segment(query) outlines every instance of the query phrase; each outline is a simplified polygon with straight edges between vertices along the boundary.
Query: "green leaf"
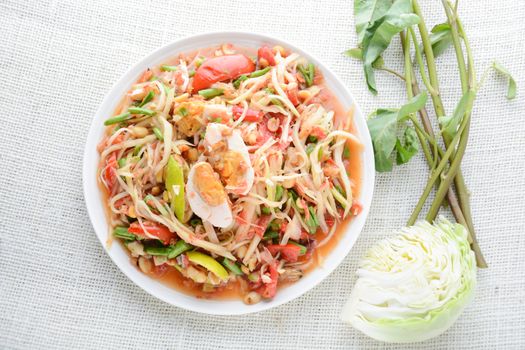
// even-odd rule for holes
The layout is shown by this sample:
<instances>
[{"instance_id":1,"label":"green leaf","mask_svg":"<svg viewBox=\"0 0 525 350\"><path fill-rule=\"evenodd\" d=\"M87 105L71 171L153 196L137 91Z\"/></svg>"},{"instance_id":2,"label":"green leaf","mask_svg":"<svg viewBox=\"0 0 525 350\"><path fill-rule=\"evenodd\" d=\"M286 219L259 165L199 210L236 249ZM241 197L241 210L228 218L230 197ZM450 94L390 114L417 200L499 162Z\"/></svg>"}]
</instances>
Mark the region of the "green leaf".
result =
<instances>
[{"instance_id":1,"label":"green leaf","mask_svg":"<svg viewBox=\"0 0 525 350\"><path fill-rule=\"evenodd\" d=\"M358 38L358 44L361 45L365 34L366 29L373 23L384 16L392 5L392 0L354 0L354 14L356 30Z\"/></svg>"},{"instance_id":2,"label":"green leaf","mask_svg":"<svg viewBox=\"0 0 525 350\"><path fill-rule=\"evenodd\" d=\"M411 99L404 105L400 108L398 113L398 117L400 121L404 121L410 114L415 113L424 107L427 101L428 96L426 91L422 91L422 92Z\"/></svg>"},{"instance_id":3,"label":"green leaf","mask_svg":"<svg viewBox=\"0 0 525 350\"><path fill-rule=\"evenodd\" d=\"M440 128L441 126L441 131L445 137L445 138L452 139L455 135L464 116L466 112L472 108L472 105L475 98L476 94L473 90L468 90L462 97L456 106L452 116L444 116L439 118Z\"/></svg>"},{"instance_id":4,"label":"green leaf","mask_svg":"<svg viewBox=\"0 0 525 350\"><path fill-rule=\"evenodd\" d=\"M437 25L432 28L431 33L429 37L434 55L436 57L442 54L446 49L452 45L452 37L450 25L447 23L443 23Z\"/></svg>"},{"instance_id":5,"label":"green leaf","mask_svg":"<svg viewBox=\"0 0 525 350\"><path fill-rule=\"evenodd\" d=\"M404 134L404 146L402 145L400 140L397 139L395 147L397 152L396 163L399 165L407 163L418 151L418 142L416 133L414 129L410 127L406 127Z\"/></svg>"},{"instance_id":6,"label":"green leaf","mask_svg":"<svg viewBox=\"0 0 525 350\"><path fill-rule=\"evenodd\" d=\"M367 121L368 128L371 136L374 150L375 163L376 171L381 172L391 171L393 166L391 155L396 145L397 137L396 133L398 123L404 121L410 113L414 113L424 107L428 95L424 92L413 98L399 109L379 109L375 112L375 116Z\"/></svg>"},{"instance_id":7,"label":"green leaf","mask_svg":"<svg viewBox=\"0 0 525 350\"><path fill-rule=\"evenodd\" d=\"M362 49L358 48L353 48L345 51L344 54L349 57L352 58L362 61Z\"/></svg>"},{"instance_id":8,"label":"green leaf","mask_svg":"<svg viewBox=\"0 0 525 350\"><path fill-rule=\"evenodd\" d=\"M344 54L348 57L363 61L362 50L363 49L357 48L353 48L344 52ZM373 68L383 68L384 66L384 61L383 59L380 55L374 62L372 65Z\"/></svg>"},{"instance_id":9,"label":"green leaf","mask_svg":"<svg viewBox=\"0 0 525 350\"><path fill-rule=\"evenodd\" d=\"M368 87L371 92L375 94L377 93L375 78L373 70L373 64L381 55L389 45L393 37L408 27L419 23L420 18L412 12L411 0L396 0L384 16L375 21L372 25L367 28L362 41L363 54L365 75Z\"/></svg>"},{"instance_id":10,"label":"green leaf","mask_svg":"<svg viewBox=\"0 0 525 350\"><path fill-rule=\"evenodd\" d=\"M391 171L393 165L390 156L395 146L396 141L397 117L397 111L395 110L380 109L376 111L376 115L374 118L367 121L368 128L371 136L374 150L375 164L376 171L381 172L386 172Z\"/></svg>"},{"instance_id":11,"label":"green leaf","mask_svg":"<svg viewBox=\"0 0 525 350\"><path fill-rule=\"evenodd\" d=\"M508 70L498 63L498 62L494 61L491 67L501 74L508 78L508 82L507 99L512 100L510 99L514 99L516 96L517 90L517 86L516 82Z\"/></svg>"}]
</instances>

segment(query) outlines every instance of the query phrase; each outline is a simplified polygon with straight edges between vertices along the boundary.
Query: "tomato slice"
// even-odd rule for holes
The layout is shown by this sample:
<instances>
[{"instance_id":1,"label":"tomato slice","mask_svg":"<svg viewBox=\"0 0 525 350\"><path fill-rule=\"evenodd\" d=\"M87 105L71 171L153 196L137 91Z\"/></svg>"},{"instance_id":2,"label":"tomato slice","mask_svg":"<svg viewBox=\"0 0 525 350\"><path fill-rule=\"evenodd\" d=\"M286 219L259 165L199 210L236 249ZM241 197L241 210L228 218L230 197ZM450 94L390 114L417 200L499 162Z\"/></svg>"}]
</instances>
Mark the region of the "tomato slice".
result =
<instances>
[{"instance_id":1,"label":"tomato slice","mask_svg":"<svg viewBox=\"0 0 525 350\"><path fill-rule=\"evenodd\" d=\"M275 59L274 54L271 48L267 46L263 46L258 49L258 59L260 60L261 58L265 59L268 63L269 65L274 66L276 63Z\"/></svg>"},{"instance_id":2,"label":"tomato slice","mask_svg":"<svg viewBox=\"0 0 525 350\"><path fill-rule=\"evenodd\" d=\"M272 282L264 284L256 291L264 298L268 298L266 299L273 298L275 295L277 290L277 286L279 274L277 270L276 263L274 262L275 263L268 265L269 276Z\"/></svg>"},{"instance_id":3,"label":"tomato slice","mask_svg":"<svg viewBox=\"0 0 525 350\"><path fill-rule=\"evenodd\" d=\"M109 193L112 193L114 188L117 183L117 175L116 171L117 167L117 159L116 154L117 153L113 152L107 157L106 162L106 167L103 175L104 177L105 182L106 182Z\"/></svg>"},{"instance_id":4,"label":"tomato slice","mask_svg":"<svg viewBox=\"0 0 525 350\"><path fill-rule=\"evenodd\" d=\"M264 113L264 112L251 109L248 109L245 116L244 121L251 122L258 122L262 120ZM241 106L233 106L232 108L232 112L234 120L238 120L241 116L244 110L245 109Z\"/></svg>"},{"instance_id":5,"label":"tomato slice","mask_svg":"<svg viewBox=\"0 0 525 350\"><path fill-rule=\"evenodd\" d=\"M267 248L270 252L272 255L276 255L279 251L280 252L283 259L289 262L295 262L297 261L300 254L301 249L299 246L291 244L282 245L278 245L274 244L276 245L268 245Z\"/></svg>"},{"instance_id":6,"label":"tomato slice","mask_svg":"<svg viewBox=\"0 0 525 350\"><path fill-rule=\"evenodd\" d=\"M148 221L143 222L144 227L148 232L150 236L147 236L143 229L139 223L140 222L133 222L128 229L128 232L136 235L142 238L147 239L152 239L149 237L153 236L160 240L165 245L169 244L171 239L174 238L174 233L170 232L168 228L160 224L155 223Z\"/></svg>"},{"instance_id":7,"label":"tomato slice","mask_svg":"<svg viewBox=\"0 0 525 350\"><path fill-rule=\"evenodd\" d=\"M243 74L247 74L253 72L255 69L255 65L249 57L241 54L237 54L233 55L225 55L211 58L203 62L201 66L196 71L193 81L193 93L210 87L217 82L234 79Z\"/></svg>"}]
</instances>

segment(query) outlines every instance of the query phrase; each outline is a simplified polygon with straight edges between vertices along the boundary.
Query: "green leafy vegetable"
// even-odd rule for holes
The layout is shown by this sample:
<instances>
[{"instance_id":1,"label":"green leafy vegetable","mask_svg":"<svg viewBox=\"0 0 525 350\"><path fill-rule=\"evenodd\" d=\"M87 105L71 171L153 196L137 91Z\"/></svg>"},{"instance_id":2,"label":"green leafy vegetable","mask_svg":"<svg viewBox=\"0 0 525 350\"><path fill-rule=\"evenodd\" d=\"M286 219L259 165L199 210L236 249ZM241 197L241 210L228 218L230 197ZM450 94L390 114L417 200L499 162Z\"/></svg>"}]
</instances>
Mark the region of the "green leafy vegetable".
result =
<instances>
[{"instance_id":1,"label":"green leafy vegetable","mask_svg":"<svg viewBox=\"0 0 525 350\"><path fill-rule=\"evenodd\" d=\"M469 90L463 96L460 100L456 107L452 116L448 116L440 117L439 120L441 127L442 132L445 137L452 139L455 135L464 116L466 112L471 110L476 95L475 91Z\"/></svg>"},{"instance_id":2,"label":"green leafy vegetable","mask_svg":"<svg viewBox=\"0 0 525 350\"><path fill-rule=\"evenodd\" d=\"M370 24L383 17L392 5L392 0L354 0L354 11L355 23L358 40L358 44L361 45L363 41L365 34L366 30Z\"/></svg>"},{"instance_id":3,"label":"green leafy vegetable","mask_svg":"<svg viewBox=\"0 0 525 350\"><path fill-rule=\"evenodd\" d=\"M395 146L397 153L396 159L396 163L399 165L407 163L418 151L418 142L416 133L414 129L410 127L406 127L404 134L404 146L399 139L396 140L396 144Z\"/></svg>"},{"instance_id":4,"label":"green leafy vegetable","mask_svg":"<svg viewBox=\"0 0 525 350\"><path fill-rule=\"evenodd\" d=\"M432 28L431 33L429 37L433 52L435 57L441 55L446 49L452 45L452 37L451 28L448 23L444 23L436 25Z\"/></svg>"},{"instance_id":5,"label":"green leafy vegetable","mask_svg":"<svg viewBox=\"0 0 525 350\"><path fill-rule=\"evenodd\" d=\"M511 100L515 98L516 96L517 90L517 86L516 82L508 70L503 67L502 65L495 61L494 63L493 61L492 68L494 69L501 74L508 78L508 82L507 99Z\"/></svg>"},{"instance_id":6,"label":"green leafy vegetable","mask_svg":"<svg viewBox=\"0 0 525 350\"><path fill-rule=\"evenodd\" d=\"M376 340L399 343L420 342L437 336L447 330L454 322L472 299L476 284L476 263L474 253L469 247L468 232L461 224L454 224L441 217L433 225L422 220L413 226L401 229L397 236L380 241L369 250L363 258L357 271L358 279L347 303L342 311L341 319Z\"/></svg>"},{"instance_id":7,"label":"green leafy vegetable","mask_svg":"<svg viewBox=\"0 0 525 350\"><path fill-rule=\"evenodd\" d=\"M398 122L403 122L409 114L414 113L424 107L427 99L427 94L424 92L416 96L398 110L394 109L380 109L375 112L375 117L371 118L367 122L374 149L375 161L376 170L380 172L391 171L393 164L390 156L395 148L397 137L397 128Z\"/></svg>"},{"instance_id":8,"label":"green leafy vegetable","mask_svg":"<svg viewBox=\"0 0 525 350\"><path fill-rule=\"evenodd\" d=\"M375 94L377 93L375 78L373 70L373 64L381 55L389 45L393 37L406 28L418 23L420 21L419 17L412 12L411 0L396 0L384 15L376 20L373 24L366 29L361 44L363 51L364 70L367 83L369 90Z\"/></svg>"}]
</instances>

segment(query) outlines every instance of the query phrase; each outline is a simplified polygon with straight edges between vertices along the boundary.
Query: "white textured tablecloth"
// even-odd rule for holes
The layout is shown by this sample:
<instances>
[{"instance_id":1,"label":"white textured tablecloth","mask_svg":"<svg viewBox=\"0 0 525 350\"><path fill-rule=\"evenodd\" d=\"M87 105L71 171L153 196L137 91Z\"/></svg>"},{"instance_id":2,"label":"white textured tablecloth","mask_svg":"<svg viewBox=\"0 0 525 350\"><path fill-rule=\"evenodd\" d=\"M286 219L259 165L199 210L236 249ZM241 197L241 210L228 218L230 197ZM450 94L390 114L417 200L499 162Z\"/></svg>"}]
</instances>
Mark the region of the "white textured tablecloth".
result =
<instances>
[{"instance_id":1,"label":"white textured tablecloth","mask_svg":"<svg viewBox=\"0 0 525 350\"><path fill-rule=\"evenodd\" d=\"M470 140L463 169L472 194L472 208L479 239L490 268L479 272L476 299L447 333L428 342L409 346L393 346L375 342L338 321L339 312L354 283L358 259L372 243L406 221L423 187L428 173L422 157L377 178L375 196L367 224L352 252L338 269L320 285L295 301L269 311L241 317L212 317L182 310L155 299L130 282L112 263L97 240L87 216L82 193L81 167L84 144L91 119L105 93L126 69L149 52L173 40L199 32L218 30L256 31L287 39L319 57L343 79L367 113L379 106L396 107L405 99L403 85L389 76L378 73L379 96L374 97L366 91L361 66L340 54L355 43L351 0L329 1L186 1L21 1L0 0L0 112L1 116L0 199L0 349L138 348L217 349L390 348L525 349L525 156L525 104L522 92L525 88L525 8L521 0L460 0L460 13L469 34L479 73L496 58L516 76L519 89L518 98L510 103L505 98L505 81L491 73L477 99ZM453 51L444 56L439 59L442 94L450 111L460 91ZM445 19L439 0L420 0L429 25ZM386 55L395 66L399 50Z\"/></svg>"}]
</instances>

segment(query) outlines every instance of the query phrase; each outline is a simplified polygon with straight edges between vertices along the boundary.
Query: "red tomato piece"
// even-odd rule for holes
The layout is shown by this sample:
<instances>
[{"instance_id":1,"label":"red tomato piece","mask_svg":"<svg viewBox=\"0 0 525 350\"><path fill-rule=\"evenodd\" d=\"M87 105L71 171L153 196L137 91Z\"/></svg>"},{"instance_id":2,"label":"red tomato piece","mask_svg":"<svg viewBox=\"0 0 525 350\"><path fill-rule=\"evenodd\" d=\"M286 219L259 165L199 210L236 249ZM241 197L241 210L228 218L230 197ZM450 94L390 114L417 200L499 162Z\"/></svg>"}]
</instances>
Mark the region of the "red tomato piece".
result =
<instances>
[{"instance_id":1,"label":"red tomato piece","mask_svg":"<svg viewBox=\"0 0 525 350\"><path fill-rule=\"evenodd\" d=\"M201 66L196 71L193 81L193 93L210 87L217 82L234 79L243 74L247 74L253 72L255 69L255 65L249 57L241 54L237 54L233 55L225 55L211 58L203 62Z\"/></svg>"},{"instance_id":2,"label":"red tomato piece","mask_svg":"<svg viewBox=\"0 0 525 350\"><path fill-rule=\"evenodd\" d=\"M274 54L271 48L267 46L263 46L258 49L258 59L260 60L261 58L265 59L268 63L269 65L274 66L276 63L274 56Z\"/></svg>"},{"instance_id":3,"label":"red tomato piece","mask_svg":"<svg viewBox=\"0 0 525 350\"><path fill-rule=\"evenodd\" d=\"M283 259L289 262L295 262L297 261L300 254L300 252L301 248L299 246L291 244L282 245L272 244L273 245L268 245L267 248L270 252L272 255L276 255L279 251L280 252Z\"/></svg>"},{"instance_id":4,"label":"red tomato piece","mask_svg":"<svg viewBox=\"0 0 525 350\"><path fill-rule=\"evenodd\" d=\"M174 238L174 233L170 232L168 228L160 224L154 223L146 220L143 224L144 228L147 230L149 235L153 236L161 241L165 245L169 244L171 239ZM141 226L138 222L133 222L128 229L128 232L132 233L142 238L147 239L151 239L146 234Z\"/></svg>"},{"instance_id":5,"label":"red tomato piece","mask_svg":"<svg viewBox=\"0 0 525 350\"><path fill-rule=\"evenodd\" d=\"M264 215L258 218L254 228L254 233L261 238L262 238L271 220L271 215Z\"/></svg>"},{"instance_id":6,"label":"red tomato piece","mask_svg":"<svg viewBox=\"0 0 525 350\"><path fill-rule=\"evenodd\" d=\"M264 298L268 298L266 299L273 298L275 295L277 290L277 286L279 274L277 270L276 262L272 263L268 267L269 276L272 282L264 284L256 291Z\"/></svg>"},{"instance_id":7,"label":"red tomato piece","mask_svg":"<svg viewBox=\"0 0 525 350\"><path fill-rule=\"evenodd\" d=\"M107 185L109 193L112 193L114 188L117 183L117 175L116 171L117 167L117 160L116 153L114 152L107 157L106 161L106 165L104 173L104 179Z\"/></svg>"},{"instance_id":8,"label":"red tomato piece","mask_svg":"<svg viewBox=\"0 0 525 350\"><path fill-rule=\"evenodd\" d=\"M359 202L355 201L354 201L350 209L350 213L354 214L352 215L357 215L362 211L363 207Z\"/></svg>"},{"instance_id":9,"label":"red tomato piece","mask_svg":"<svg viewBox=\"0 0 525 350\"><path fill-rule=\"evenodd\" d=\"M298 93L298 89L297 87L295 88L287 91L287 96L291 103L295 106L296 106L299 104Z\"/></svg>"},{"instance_id":10,"label":"red tomato piece","mask_svg":"<svg viewBox=\"0 0 525 350\"><path fill-rule=\"evenodd\" d=\"M326 133L319 127L318 126L314 126L311 131L310 134L310 135L314 136L318 138L318 140L322 140L322 139L326 138Z\"/></svg>"},{"instance_id":11,"label":"red tomato piece","mask_svg":"<svg viewBox=\"0 0 525 350\"><path fill-rule=\"evenodd\" d=\"M248 109L245 116L244 121L251 122L257 122L261 121L264 115L264 112L251 109ZM238 120L241 116L244 110L244 108L236 105L232 107L232 112L234 120Z\"/></svg>"}]
</instances>

